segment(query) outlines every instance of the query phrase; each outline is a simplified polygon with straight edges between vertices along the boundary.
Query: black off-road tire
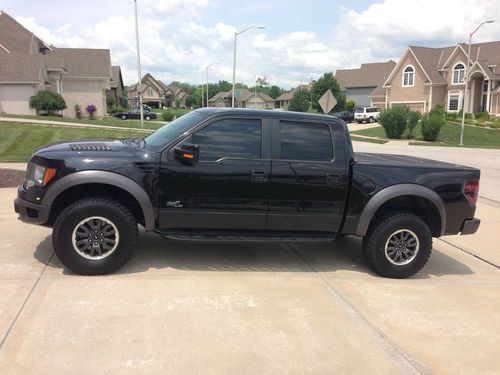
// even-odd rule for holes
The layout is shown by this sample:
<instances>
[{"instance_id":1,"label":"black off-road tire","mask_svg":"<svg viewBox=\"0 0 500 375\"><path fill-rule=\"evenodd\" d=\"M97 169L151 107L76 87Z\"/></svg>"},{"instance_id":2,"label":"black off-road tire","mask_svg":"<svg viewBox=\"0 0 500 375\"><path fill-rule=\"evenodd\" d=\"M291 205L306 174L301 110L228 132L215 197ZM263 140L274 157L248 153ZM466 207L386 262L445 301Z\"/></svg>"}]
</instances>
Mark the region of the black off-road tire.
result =
<instances>
[{"instance_id":1,"label":"black off-road tire","mask_svg":"<svg viewBox=\"0 0 500 375\"><path fill-rule=\"evenodd\" d=\"M101 275L111 273L120 268L131 258L135 250L138 234L137 224L132 214L125 206L118 202L108 198L92 197L77 201L65 208L58 217L54 225L52 239L55 253L64 266L76 273L86 275ZM103 259L88 259L78 253L73 244L73 232L80 222L92 217L101 217L110 221L117 229L119 237L117 245L113 252Z\"/></svg>"},{"instance_id":2,"label":"black off-road tire","mask_svg":"<svg viewBox=\"0 0 500 375\"><path fill-rule=\"evenodd\" d=\"M411 213L400 211L392 211L378 217L371 223L367 233L363 240L362 246L364 256L370 268L383 277L392 278L406 278L415 274L421 270L427 262L430 256L432 248L432 234L427 224L419 217ZM419 245L418 250L415 256L409 263L398 265L391 263L389 257L386 253L386 244L390 237L399 230L407 230L412 232L416 235Z\"/></svg>"}]
</instances>

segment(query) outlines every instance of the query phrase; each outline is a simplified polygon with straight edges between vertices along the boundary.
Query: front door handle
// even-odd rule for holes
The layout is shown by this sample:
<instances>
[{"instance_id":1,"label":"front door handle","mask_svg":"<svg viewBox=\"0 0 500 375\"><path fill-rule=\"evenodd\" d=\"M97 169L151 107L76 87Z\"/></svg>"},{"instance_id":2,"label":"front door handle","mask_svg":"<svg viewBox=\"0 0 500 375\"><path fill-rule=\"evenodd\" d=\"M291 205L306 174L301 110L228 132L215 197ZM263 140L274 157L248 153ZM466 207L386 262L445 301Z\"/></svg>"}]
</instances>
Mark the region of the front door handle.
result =
<instances>
[{"instance_id":1,"label":"front door handle","mask_svg":"<svg viewBox=\"0 0 500 375\"><path fill-rule=\"evenodd\" d=\"M328 174L326 175L327 179L327 184L331 186L339 185L343 185L344 183L344 176L340 174Z\"/></svg>"},{"instance_id":2,"label":"front door handle","mask_svg":"<svg viewBox=\"0 0 500 375\"><path fill-rule=\"evenodd\" d=\"M267 172L263 171L259 171L253 170L251 172L251 182L256 183L263 183L267 182Z\"/></svg>"}]
</instances>

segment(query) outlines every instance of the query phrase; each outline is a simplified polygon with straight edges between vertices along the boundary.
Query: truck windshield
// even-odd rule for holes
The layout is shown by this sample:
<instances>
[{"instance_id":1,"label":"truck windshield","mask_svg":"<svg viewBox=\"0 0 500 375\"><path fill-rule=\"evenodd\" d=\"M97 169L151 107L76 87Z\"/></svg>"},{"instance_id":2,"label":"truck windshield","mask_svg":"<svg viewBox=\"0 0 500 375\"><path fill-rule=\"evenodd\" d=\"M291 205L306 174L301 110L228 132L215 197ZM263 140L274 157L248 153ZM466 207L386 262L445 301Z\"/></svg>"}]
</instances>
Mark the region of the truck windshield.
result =
<instances>
[{"instance_id":1,"label":"truck windshield","mask_svg":"<svg viewBox=\"0 0 500 375\"><path fill-rule=\"evenodd\" d=\"M164 147L183 134L195 125L203 120L207 115L199 112L194 111L182 116L168 124L165 125L144 139L147 146L155 150L158 150Z\"/></svg>"}]
</instances>

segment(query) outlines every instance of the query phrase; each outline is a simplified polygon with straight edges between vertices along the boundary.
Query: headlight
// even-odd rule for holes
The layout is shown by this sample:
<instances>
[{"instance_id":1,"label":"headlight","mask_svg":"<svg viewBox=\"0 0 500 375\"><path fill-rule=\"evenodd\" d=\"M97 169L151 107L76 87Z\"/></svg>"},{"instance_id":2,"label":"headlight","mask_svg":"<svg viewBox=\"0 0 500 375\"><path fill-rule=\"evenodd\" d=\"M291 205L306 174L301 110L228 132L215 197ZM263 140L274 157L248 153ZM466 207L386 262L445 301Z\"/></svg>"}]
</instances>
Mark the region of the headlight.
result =
<instances>
[{"instance_id":1,"label":"headlight","mask_svg":"<svg viewBox=\"0 0 500 375\"><path fill-rule=\"evenodd\" d=\"M55 177L56 173L56 168L47 168L43 166L32 163L31 162L28 168L27 179L27 187L36 186L45 186Z\"/></svg>"}]
</instances>

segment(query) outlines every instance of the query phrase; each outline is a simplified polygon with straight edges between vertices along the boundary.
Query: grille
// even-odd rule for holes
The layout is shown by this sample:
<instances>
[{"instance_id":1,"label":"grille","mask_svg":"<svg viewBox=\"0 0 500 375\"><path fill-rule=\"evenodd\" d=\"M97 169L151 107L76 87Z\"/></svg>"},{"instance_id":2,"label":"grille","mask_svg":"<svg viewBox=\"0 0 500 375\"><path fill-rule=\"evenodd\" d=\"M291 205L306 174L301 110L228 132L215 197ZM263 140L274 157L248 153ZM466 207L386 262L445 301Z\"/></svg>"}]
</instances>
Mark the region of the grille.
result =
<instances>
[{"instance_id":1,"label":"grille","mask_svg":"<svg viewBox=\"0 0 500 375\"><path fill-rule=\"evenodd\" d=\"M70 144L69 146L72 151L110 151L112 150L110 146L109 146L104 143L80 143L78 144Z\"/></svg>"}]
</instances>

